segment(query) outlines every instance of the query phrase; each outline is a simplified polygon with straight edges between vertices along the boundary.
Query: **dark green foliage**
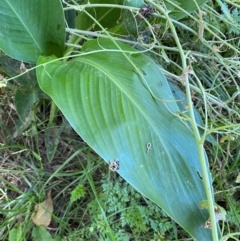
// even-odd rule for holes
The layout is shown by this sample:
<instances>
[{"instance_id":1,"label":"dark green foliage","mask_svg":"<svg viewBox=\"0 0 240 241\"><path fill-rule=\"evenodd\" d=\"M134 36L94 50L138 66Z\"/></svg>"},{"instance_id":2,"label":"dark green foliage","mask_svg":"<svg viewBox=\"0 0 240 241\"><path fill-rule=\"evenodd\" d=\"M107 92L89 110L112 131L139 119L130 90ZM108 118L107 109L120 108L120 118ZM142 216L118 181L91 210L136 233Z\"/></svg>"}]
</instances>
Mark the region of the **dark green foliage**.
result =
<instances>
[{"instance_id":1,"label":"dark green foliage","mask_svg":"<svg viewBox=\"0 0 240 241\"><path fill-rule=\"evenodd\" d=\"M172 233L173 225L162 210L155 204L144 198L120 177L112 177L109 181L109 175L102 174L100 183L102 185L98 188L99 192L98 199L90 201L87 205L86 214L91 222L84 224L82 222L83 229L75 231L64 239L67 241L73 241L75 237L82 237L78 240L93 240L97 238L99 240L108 240L108 235L105 222L102 216L101 210L98 203L100 203L105 212L109 224L115 235L116 240L122 241L136 240L141 241L150 240L157 236L161 237L168 236L169 240L174 238Z\"/></svg>"}]
</instances>

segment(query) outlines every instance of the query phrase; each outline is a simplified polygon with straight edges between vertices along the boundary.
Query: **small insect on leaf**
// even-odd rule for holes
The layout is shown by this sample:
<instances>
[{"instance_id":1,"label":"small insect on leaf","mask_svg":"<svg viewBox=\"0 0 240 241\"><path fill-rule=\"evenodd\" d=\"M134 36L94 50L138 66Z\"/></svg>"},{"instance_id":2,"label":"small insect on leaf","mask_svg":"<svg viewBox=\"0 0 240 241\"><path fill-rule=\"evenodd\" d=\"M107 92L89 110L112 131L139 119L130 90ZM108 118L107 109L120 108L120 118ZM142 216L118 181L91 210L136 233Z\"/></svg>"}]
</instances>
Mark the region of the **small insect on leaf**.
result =
<instances>
[{"instance_id":1,"label":"small insect on leaf","mask_svg":"<svg viewBox=\"0 0 240 241\"><path fill-rule=\"evenodd\" d=\"M147 154L151 149L151 143L147 143L146 147L147 145Z\"/></svg>"},{"instance_id":2,"label":"small insect on leaf","mask_svg":"<svg viewBox=\"0 0 240 241\"><path fill-rule=\"evenodd\" d=\"M47 199L45 200L41 203L36 205L35 208L36 212L34 216L32 218L33 222L38 226L42 226L46 227L50 224L51 220L51 216L53 211L53 203L51 195L51 191L49 191L47 195Z\"/></svg>"},{"instance_id":3,"label":"small insect on leaf","mask_svg":"<svg viewBox=\"0 0 240 241\"><path fill-rule=\"evenodd\" d=\"M118 170L120 166L120 162L116 159L112 160L111 160L109 164L109 169L114 172Z\"/></svg>"}]
</instances>

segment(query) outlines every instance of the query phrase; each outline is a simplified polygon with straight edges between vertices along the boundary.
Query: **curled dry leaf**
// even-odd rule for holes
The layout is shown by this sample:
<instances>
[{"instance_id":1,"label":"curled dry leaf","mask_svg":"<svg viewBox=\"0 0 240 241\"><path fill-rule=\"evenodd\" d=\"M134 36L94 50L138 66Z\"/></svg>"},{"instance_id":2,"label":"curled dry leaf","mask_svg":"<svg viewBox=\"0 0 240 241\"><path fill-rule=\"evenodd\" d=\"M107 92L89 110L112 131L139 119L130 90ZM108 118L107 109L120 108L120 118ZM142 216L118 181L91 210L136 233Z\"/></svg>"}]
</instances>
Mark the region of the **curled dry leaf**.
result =
<instances>
[{"instance_id":1,"label":"curled dry leaf","mask_svg":"<svg viewBox=\"0 0 240 241\"><path fill-rule=\"evenodd\" d=\"M35 214L32 218L33 222L38 226L42 226L46 227L50 224L51 220L51 216L53 211L53 203L51 195L51 191L49 191L47 195L47 199L42 202L42 203L36 205L35 208L36 213Z\"/></svg>"},{"instance_id":2,"label":"curled dry leaf","mask_svg":"<svg viewBox=\"0 0 240 241\"><path fill-rule=\"evenodd\" d=\"M222 207L215 203L214 204L215 216L216 222L220 222L218 221L223 220L223 222L226 218L226 210ZM208 201L206 200L204 200L199 203L199 207L202 209L208 209ZM212 229L211 228L211 224L210 217L204 224L204 228Z\"/></svg>"},{"instance_id":3,"label":"curled dry leaf","mask_svg":"<svg viewBox=\"0 0 240 241\"><path fill-rule=\"evenodd\" d=\"M240 183L240 174L239 172L235 182L238 183Z\"/></svg>"}]
</instances>

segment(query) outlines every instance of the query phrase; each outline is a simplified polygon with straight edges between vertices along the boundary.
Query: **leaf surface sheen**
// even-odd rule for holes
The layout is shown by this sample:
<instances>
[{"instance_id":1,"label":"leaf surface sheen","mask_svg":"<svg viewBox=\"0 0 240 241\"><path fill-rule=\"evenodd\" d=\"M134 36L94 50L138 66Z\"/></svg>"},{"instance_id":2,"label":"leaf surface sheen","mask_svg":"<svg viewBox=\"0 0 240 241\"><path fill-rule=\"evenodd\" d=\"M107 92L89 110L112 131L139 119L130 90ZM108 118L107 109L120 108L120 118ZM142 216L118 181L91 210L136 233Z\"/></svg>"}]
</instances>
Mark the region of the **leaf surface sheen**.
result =
<instances>
[{"instance_id":1,"label":"leaf surface sheen","mask_svg":"<svg viewBox=\"0 0 240 241\"><path fill-rule=\"evenodd\" d=\"M87 42L82 49L87 53L66 63L58 61L48 64L46 62L55 58L41 57L37 64L45 64L37 69L38 80L41 88L52 98L76 131L106 162L117 159L120 163L119 174L128 182L141 193L159 205L169 215L199 241L210 240L211 232L203 228L204 222L209 215L205 212L200 210L198 206L200 201L206 199L204 188L200 178L201 170L196 143L191 130L175 114L179 110L165 77L153 60L130 47L122 44L118 44L126 55L118 51L117 47L109 40L93 40Z\"/></svg>"},{"instance_id":2,"label":"leaf surface sheen","mask_svg":"<svg viewBox=\"0 0 240 241\"><path fill-rule=\"evenodd\" d=\"M18 60L35 64L39 56L43 54L47 55L54 54L59 57L61 57L64 49L65 31L64 15L60 0L6 0L0 0L0 48L8 55Z\"/></svg>"}]
</instances>

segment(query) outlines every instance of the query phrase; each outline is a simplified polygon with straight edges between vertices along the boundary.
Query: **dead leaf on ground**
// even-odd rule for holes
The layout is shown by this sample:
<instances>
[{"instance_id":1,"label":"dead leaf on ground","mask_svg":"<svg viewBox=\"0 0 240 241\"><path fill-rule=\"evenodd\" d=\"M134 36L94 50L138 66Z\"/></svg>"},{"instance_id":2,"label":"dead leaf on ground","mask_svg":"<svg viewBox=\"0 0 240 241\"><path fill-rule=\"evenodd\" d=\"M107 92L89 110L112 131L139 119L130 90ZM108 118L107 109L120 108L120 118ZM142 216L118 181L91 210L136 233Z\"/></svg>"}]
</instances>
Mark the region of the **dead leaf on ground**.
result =
<instances>
[{"instance_id":1,"label":"dead leaf on ground","mask_svg":"<svg viewBox=\"0 0 240 241\"><path fill-rule=\"evenodd\" d=\"M239 172L235 182L238 183L240 183L240 174Z\"/></svg>"},{"instance_id":2,"label":"dead leaf on ground","mask_svg":"<svg viewBox=\"0 0 240 241\"><path fill-rule=\"evenodd\" d=\"M46 227L50 224L51 220L51 216L53 211L53 203L51 195L51 191L49 191L47 195L47 199L45 200L41 203L36 205L35 208L36 212L34 216L32 218L33 222L38 226L42 226Z\"/></svg>"}]
</instances>

